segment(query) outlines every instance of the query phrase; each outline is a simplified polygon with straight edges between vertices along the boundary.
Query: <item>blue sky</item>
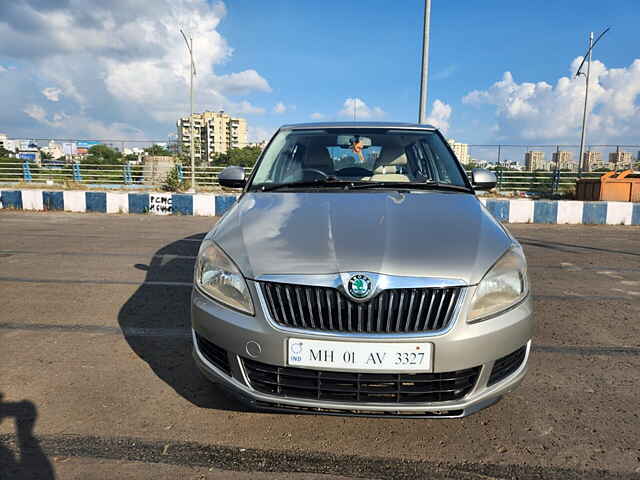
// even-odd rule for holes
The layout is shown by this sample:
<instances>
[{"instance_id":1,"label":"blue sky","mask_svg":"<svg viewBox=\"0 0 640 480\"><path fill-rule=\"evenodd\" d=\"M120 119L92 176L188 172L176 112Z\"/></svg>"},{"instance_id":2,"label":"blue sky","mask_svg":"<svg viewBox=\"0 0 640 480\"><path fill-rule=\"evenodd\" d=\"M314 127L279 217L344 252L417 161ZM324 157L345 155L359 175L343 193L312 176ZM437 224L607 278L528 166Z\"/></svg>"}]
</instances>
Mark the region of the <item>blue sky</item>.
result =
<instances>
[{"instance_id":1,"label":"blue sky","mask_svg":"<svg viewBox=\"0 0 640 480\"><path fill-rule=\"evenodd\" d=\"M188 60L178 26L193 33L198 67L196 110L221 108L248 119L253 141L269 136L281 123L344 119L355 101L361 119L416 121L417 115L423 0L353 1L234 0L223 3L206 0L157 0L150 2L83 0L18 0L0 3L0 93L6 104L0 115L0 131L15 136L97 138L165 138L175 130L175 118L188 112ZM585 80L570 78L576 59L585 51L588 32L613 27L594 52L590 136L591 142L640 143L640 42L636 33L640 18L640 4L637 0L540 2L432 0L429 117L451 137L470 143L578 143Z\"/></svg>"},{"instance_id":2,"label":"blue sky","mask_svg":"<svg viewBox=\"0 0 640 480\"><path fill-rule=\"evenodd\" d=\"M335 117L345 98L357 96L370 105L381 106L389 120L416 121L417 111L423 0L349 2L340 1L308 2L272 0L268 2L237 1L228 3L228 12L219 29L235 49L229 68L254 68L268 79L273 89L269 96L296 106L296 110L262 121L266 127L274 127L281 122L307 121L312 112L322 112L329 118ZM612 26L612 30L598 46L595 57L610 67L627 67L640 53L637 30L640 19L640 4L636 1L547 2L545 8L532 8L532 2L492 1L452 1L434 0L432 4L429 97L430 104L438 98L452 107L450 134L470 142L495 142L491 127L495 122L495 109L463 105L462 98L472 90L485 89L500 79L505 71L510 71L517 81L555 83L559 77L569 75L570 62L585 50L588 32Z\"/></svg>"}]
</instances>

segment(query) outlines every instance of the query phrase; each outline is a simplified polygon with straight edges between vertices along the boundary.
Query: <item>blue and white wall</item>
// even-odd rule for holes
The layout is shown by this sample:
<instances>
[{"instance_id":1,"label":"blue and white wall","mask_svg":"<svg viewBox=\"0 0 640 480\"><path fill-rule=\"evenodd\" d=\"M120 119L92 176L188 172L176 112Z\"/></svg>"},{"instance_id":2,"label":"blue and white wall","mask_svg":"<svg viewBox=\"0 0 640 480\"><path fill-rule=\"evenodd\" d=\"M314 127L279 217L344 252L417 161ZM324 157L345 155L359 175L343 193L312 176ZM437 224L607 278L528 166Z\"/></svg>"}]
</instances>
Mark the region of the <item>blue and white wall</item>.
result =
<instances>
[{"instance_id":1,"label":"blue and white wall","mask_svg":"<svg viewBox=\"0 0 640 480\"><path fill-rule=\"evenodd\" d=\"M30 190L0 190L0 208L7 208L27 210L34 210L111 213L145 213L161 215L175 214L207 216L221 215L236 201L237 195L150 193L126 193L83 191L54 191Z\"/></svg>"},{"instance_id":2,"label":"blue and white wall","mask_svg":"<svg viewBox=\"0 0 640 480\"><path fill-rule=\"evenodd\" d=\"M86 191L46 191L45 190L0 190L0 208L81 212L118 213L145 213L163 215L174 214L207 216L222 215L236 201L237 195L154 193L125 193ZM640 225L640 203L609 202L557 201L518 199L514 200L486 198L482 197L481 201L498 220L510 223Z\"/></svg>"},{"instance_id":3,"label":"blue and white wall","mask_svg":"<svg viewBox=\"0 0 640 480\"><path fill-rule=\"evenodd\" d=\"M519 199L515 200L484 198L479 198L486 207L498 220L508 223L574 224L640 225L640 203L595 201L591 202L560 200L529 200Z\"/></svg>"}]
</instances>

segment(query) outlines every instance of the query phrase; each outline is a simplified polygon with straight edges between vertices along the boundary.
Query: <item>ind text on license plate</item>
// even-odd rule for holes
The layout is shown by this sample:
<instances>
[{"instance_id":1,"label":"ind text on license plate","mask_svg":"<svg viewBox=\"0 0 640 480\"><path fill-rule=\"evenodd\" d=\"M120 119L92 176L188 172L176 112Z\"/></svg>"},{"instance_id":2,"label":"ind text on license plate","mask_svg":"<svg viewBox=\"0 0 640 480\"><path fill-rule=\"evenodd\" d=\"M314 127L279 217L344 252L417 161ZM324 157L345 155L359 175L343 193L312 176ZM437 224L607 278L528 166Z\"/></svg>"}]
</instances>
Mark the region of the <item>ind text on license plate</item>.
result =
<instances>
[{"instance_id":1,"label":"ind text on license plate","mask_svg":"<svg viewBox=\"0 0 640 480\"><path fill-rule=\"evenodd\" d=\"M288 362L290 366L328 368L348 370L410 371L430 372L432 368L433 343L344 342L288 338Z\"/></svg>"}]
</instances>

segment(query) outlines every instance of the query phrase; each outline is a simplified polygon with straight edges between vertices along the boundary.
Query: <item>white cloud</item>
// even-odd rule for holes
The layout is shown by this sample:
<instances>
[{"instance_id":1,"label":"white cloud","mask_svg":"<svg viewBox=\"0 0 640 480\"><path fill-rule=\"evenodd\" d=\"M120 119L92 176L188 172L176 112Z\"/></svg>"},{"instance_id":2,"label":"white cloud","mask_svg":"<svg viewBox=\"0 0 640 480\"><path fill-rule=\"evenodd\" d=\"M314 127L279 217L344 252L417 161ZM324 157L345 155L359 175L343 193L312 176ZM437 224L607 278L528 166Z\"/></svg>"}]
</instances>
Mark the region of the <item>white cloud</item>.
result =
<instances>
[{"instance_id":1,"label":"white cloud","mask_svg":"<svg viewBox=\"0 0 640 480\"><path fill-rule=\"evenodd\" d=\"M363 120L378 119L384 117L385 113L379 106L371 108L361 99L356 97L357 98L348 98L344 101L342 109L338 113L339 116L353 119L355 114L356 120Z\"/></svg>"},{"instance_id":2,"label":"white cloud","mask_svg":"<svg viewBox=\"0 0 640 480\"><path fill-rule=\"evenodd\" d=\"M251 142L256 142L256 143L268 140L273 135L274 131L263 127L257 126L253 126L249 125L248 130L248 141Z\"/></svg>"},{"instance_id":3,"label":"white cloud","mask_svg":"<svg viewBox=\"0 0 640 480\"><path fill-rule=\"evenodd\" d=\"M554 85L544 82L533 83L529 82L517 83L510 72L505 72L502 79L486 90L475 90L463 97L463 103L474 105L488 104L495 107L497 122L497 138L532 141L563 141L576 142L579 137L584 101L585 77L560 77ZM640 107L637 102L640 95L640 59L636 59L627 68L608 68L600 61L593 61L591 68L591 81L589 89L589 108L592 112L589 117L589 142L611 142L626 139L637 142L637 133L640 129ZM578 56L572 63L569 71L574 74L583 58Z\"/></svg>"},{"instance_id":4,"label":"white cloud","mask_svg":"<svg viewBox=\"0 0 640 480\"><path fill-rule=\"evenodd\" d=\"M240 114L249 114L260 115L265 113L265 109L261 107L257 107L245 100L236 104L232 104L232 109L236 112Z\"/></svg>"},{"instance_id":5,"label":"white cloud","mask_svg":"<svg viewBox=\"0 0 640 480\"><path fill-rule=\"evenodd\" d=\"M215 82L221 92L234 95L240 95L252 92L252 91L271 92L271 88L267 81L254 70L250 69L238 73L234 73L227 75L219 76L215 78Z\"/></svg>"},{"instance_id":6,"label":"white cloud","mask_svg":"<svg viewBox=\"0 0 640 480\"><path fill-rule=\"evenodd\" d=\"M26 106L23 111L26 114L30 117L40 122L45 122L46 118L46 113L44 109L40 106L31 104Z\"/></svg>"},{"instance_id":7,"label":"white cloud","mask_svg":"<svg viewBox=\"0 0 640 480\"><path fill-rule=\"evenodd\" d=\"M250 68L221 75L214 70L221 64L228 65L234 51L216 29L226 12L222 2L213 4L207 0L156 0L149 2L114 0L107 2L100 0L12 0L2 11L0 26L0 56L18 59L24 64L19 81L0 83L0 98L12 98L14 119L20 117L23 109L35 114L32 91L40 91L50 101L59 102L58 113L68 113L61 133L72 136L80 133L69 130L72 126L86 132L80 121L71 123L70 118L85 119L94 131L139 132L138 128L125 126L135 125L146 131L148 136L163 135L166 129L189 110L189 56L178 27L193 35L196 70L194 99L196 111L207 109L224 109L233 114L263 114L265 109L245 101L242 96L256 92L271 93L271 85L255 70ZM51 116L37 114L43 126L54 126ZM2 121L12 123L12 116L0 114Z\"/></svg>"},{"instance_id":8,"label":"white cloud","mask_svg":"<svg viewBox=\"0 0 640 480\"><path fill-rule=\"evenodd\" d=\"M279 102L274 106L273 111L274 113L279 114L285 113L287 109L286 105L282 102Z\"/></svg>"},{"instance_id":9,"label":"white cloud","mask_svg":"<svg viewBox=\"0 0 640 480\"><path fill-rule=\"evenodd\" d=\"M31 104L26 106L23 110L24 113L33 119L42 124L52 127L59 127L65 124L67 120L69 120L69 116L61 112L54 113L51 118L47 118L47 112L40 106Z\"/></svg>"},{"instance_id":10,"label":"white cloud","mask_svg":"<svg viewBox=\"0 0 640 480\"><path fill-rule=\"evenodd\" d=\"M104 122L90 118L83 114L69 115L63 112L56 112L49 116L41 106L30 104L25 107L23 112L40 124L55 128L62 128L76 132L79 136L97 139L107 139L124 138L133 139L137 138L142 139L146 136L143 131L121 122L115 122L108 124Z\"/></svg>"},{"instance_id":11,"label":"white cloud","mask_svg":"<svg viewBox=\"0 0 640 480\"><path fill-rule=\"evenodd\" d=\"M2 65L0 65L0 73L2 73L8 71L8 69Z\"/></svg>"},{"instance_id":12,"label":"white cloud","mask_svg":"<svg viewBox=\"0 0 640 480\"><path fill-rule=\"evenodd\" d=\"M324 116L323 114L318 112L315 112L310 115L310 118L315 120L319 120L324 118Z\"/></svg>"},{"instance_id":13,"label":"white cloud","mask_svg":"<svg viewBox=\"0 0 640 480\"><path fill-rule=\"evenodd\" d=\"M429 115L427 116L426 123L434 126L441 130L445 135L448 130L450 125L449 123L452 111L451 106L445 103L438 99L436 99L433 103L432 109Z\"/></svg>"},{"instance_id":14,"label":"white cloud","mask_svg":"<svg viewBox=\"0 0 640 480\"><path fill-rule=\"evenodd\" d=\"M47 99L54 102L58 102L60 99L60 95L62 92L62 90L58 88L52 87L48 87L44 89L41 92Z\"/></svg>"}]
</instances>

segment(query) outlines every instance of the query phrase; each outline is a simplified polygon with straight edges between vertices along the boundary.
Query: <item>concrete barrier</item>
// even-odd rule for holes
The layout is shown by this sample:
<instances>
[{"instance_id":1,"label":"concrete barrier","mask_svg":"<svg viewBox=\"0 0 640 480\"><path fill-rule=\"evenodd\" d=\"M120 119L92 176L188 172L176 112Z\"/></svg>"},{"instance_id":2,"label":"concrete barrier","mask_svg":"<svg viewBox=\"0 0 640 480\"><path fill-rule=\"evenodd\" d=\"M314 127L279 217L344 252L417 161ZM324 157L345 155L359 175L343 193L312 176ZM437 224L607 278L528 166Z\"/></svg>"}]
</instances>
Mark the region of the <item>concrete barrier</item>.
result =
<instances>
[{"instance_id":1,"label":"concrete barrier","mask_svg":"<svg viewBox=\"0 0 640 480\"><path fill-rule=\"evenodd\" d=\"M0 208L8 208L22 210L88 212L119 214L133 213L166 215L171 214L212 216L221 215L232 206L238 195L191 194L165 193L167 192L133 193L86 191L54 191L32 190L0 190Z\"/></svg>"},{"instance_id":2,"label":"concrete barrier","mask_svg":"<svg viewBox=\"0 0 640 480\"><path fill-rule=\"evenodd\" d=\"M219 216L225 213L237 199L237 195L229 194L185 194L160 192L138 193L83 191L4 190L0 190L0 208L81 212L154 214L165 215L171 214L209 216ZM640 203L618 202L601 202L511 199L503 199L479 197L485 208L499 220L506 223L586 224L633 225L640 225Z\"/></svg>"},{"instance_id":3,"label":"concrete barrier","mask_svg":"<svg viewBox=\"0 0 640 480\"><path fill-rule=\"evenodd\" d=\"M640 203L618 202L596 202L561 200L526 200L516 199L512 200L487 198L481 197L481 201L490 212L499 220L506 223L581 224L639 225L640 225Z\"/></svg>"}]
</instances>

